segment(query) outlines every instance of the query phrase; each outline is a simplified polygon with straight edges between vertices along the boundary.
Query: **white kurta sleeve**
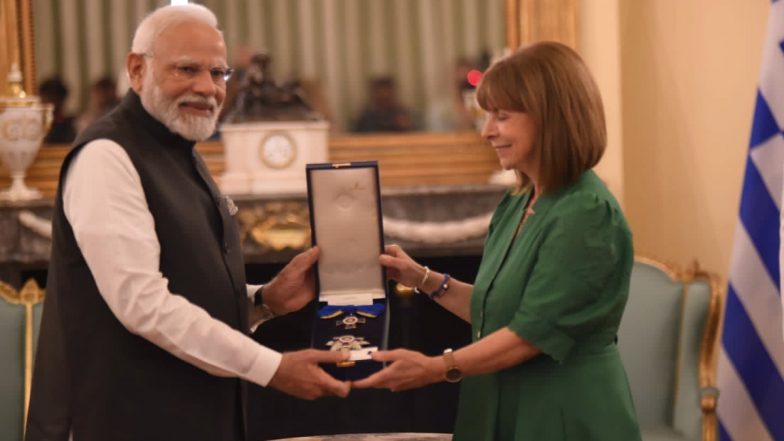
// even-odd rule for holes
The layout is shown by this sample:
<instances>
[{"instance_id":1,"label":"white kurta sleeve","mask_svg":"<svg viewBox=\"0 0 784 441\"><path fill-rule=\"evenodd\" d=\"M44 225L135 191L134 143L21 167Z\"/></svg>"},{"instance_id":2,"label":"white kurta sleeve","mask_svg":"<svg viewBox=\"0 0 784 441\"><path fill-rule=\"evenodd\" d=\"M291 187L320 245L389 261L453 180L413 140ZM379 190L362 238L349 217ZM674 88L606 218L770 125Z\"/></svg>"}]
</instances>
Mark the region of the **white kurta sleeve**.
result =
<instances>
[{"instance_id":1,"label":"white kurta sleeve","mask_svg":"<svg viewBox=\"0 0 784 441\"><path fill-rule=\"evenodd\" d=\"M85 145L70 165L64 182L63 203L65 214L73 230L78 245L95 280L100 293L118 320L131 332L143 337L179 358L215 375L239 377L263 386L267 385L279 366L282 355L257 343L241 332L212 317L203 309L168 289L168 281L159 269L160 246L138 173L124 149L113 141L100 138Z\"/></svg>"}]
</instances>

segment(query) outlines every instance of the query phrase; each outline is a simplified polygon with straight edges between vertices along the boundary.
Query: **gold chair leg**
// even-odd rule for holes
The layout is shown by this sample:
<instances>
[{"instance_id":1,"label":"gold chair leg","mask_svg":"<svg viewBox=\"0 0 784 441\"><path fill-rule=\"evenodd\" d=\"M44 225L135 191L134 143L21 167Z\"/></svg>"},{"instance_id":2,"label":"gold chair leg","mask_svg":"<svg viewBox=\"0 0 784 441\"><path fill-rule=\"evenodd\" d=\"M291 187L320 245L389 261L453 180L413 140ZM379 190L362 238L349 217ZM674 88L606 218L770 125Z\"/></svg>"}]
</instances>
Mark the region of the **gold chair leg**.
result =
<instances>
[{"instance_id":1,"label":"gold chair leg","mask_svg":"<svg viewBox=\"0 0 784 441\"><path fill-rule=\"evenodd\" d=\"M25 304L25 344L24 397L23 428L23 435L26 431L26 424L31 392L33 357L33 304Z\"/></svg>"},{"instance_id":2,"label":"gold chair leg","mask_svg":"<svg viewBox=\"0 0 784 441\"><path fill-rule=\"evenodd\" d=\"M25 306L25 329L24 352L24 391L23 434L26 432L26 426L31 390L33 367L33 361L34 355L33 351L34 331L34 315L33 306L43 301L44 296L44 292L33 279L27 281L19 292L20 303Z\"/></svg>"}]
</instances>

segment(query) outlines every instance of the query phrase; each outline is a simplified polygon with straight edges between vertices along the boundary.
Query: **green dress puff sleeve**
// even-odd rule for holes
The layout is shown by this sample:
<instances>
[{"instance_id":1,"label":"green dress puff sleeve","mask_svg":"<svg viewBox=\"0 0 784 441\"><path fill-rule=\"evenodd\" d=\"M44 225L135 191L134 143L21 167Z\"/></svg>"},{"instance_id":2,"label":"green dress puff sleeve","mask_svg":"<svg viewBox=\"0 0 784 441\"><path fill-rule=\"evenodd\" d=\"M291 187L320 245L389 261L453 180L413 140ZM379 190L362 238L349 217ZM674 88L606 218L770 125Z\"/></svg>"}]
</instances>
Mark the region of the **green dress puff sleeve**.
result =
<instances>
[{"instance_id":1,"label":"green dress puff sleeve","mask_svg":"<svg viewBox=\"0 0 784 441\"><path fill-rule=\"evenodd\" d=\"M570 352L579 338L602 329L603 324L619 320L622 310L617 303L625 301L625 297L619 297L615 291L603 289L614 284L614 278L622 277L629 264L620 260L629 258L628 239L623 219L609 201L590 195L576 194L561 201L562 209L558 209L548 225L542 226L543 240L539 249L536 263L531 272L518 308L508 327L557 361L562 361Z\"/></svg>"}]
</instances>

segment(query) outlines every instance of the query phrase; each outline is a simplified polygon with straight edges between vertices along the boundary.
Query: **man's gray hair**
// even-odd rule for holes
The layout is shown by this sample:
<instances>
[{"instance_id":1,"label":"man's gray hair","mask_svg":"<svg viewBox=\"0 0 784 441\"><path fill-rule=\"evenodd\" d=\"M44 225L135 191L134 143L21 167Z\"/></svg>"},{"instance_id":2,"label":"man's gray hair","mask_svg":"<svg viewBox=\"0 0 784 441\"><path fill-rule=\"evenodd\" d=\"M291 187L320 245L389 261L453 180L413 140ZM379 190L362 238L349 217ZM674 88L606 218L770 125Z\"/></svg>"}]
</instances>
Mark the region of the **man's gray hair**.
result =
<instances>
[{"instance_id":1,"label":"man's gray hair","mask_svg":"<svg viewBox=\"0 0 784 441\"><path fill-rule=\"evenodd\" d=\"M218 30L218 21L214 13L204 6L198 4L191 3L183 5L172 5L164 6L155 10L144 18L137 28L133 39L131 51L138 54L151 54L153 50L154 44L160 34L170 27L185 22L200 22L208 25Z\"/></svg>"}]
</instances>

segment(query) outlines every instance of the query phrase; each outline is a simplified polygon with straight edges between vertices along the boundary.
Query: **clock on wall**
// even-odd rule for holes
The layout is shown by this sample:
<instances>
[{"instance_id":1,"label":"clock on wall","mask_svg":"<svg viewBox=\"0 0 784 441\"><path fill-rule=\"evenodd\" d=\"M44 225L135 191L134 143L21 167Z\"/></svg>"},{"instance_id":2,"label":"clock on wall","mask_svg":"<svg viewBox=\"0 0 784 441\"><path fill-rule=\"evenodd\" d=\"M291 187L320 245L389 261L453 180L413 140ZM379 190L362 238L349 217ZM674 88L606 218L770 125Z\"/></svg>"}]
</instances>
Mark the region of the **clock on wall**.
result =
<instances>
[{"instance_id":1,"label":"clock on wall","mask_svg":"<svg viewBox=\"0 0 784 441\"><path fill-rule=\"evenodd\" d=\"M322 163L328 161L328 141L329 125L325 120L316 121L272 121L225 124L221 127L224 148L225 168L220 179L221 191L230 194L275 194L294 193L301 194L306 192L306 181L305 168L307 163Z\"/></svg>"},{"instance_id":2,"label":"clock on wall","mask_svg":"<svg viewBox=\"0 0 784 441\"><path fill-rule=\"evenodd\" d=\"M275 169L284 169L293 163L297 155L296 141L284 132L272 132L264 138L261 142L259 153L262 162L269 167Z\"/></svg>"}]
</instances>

